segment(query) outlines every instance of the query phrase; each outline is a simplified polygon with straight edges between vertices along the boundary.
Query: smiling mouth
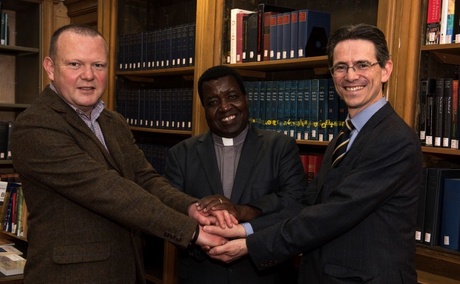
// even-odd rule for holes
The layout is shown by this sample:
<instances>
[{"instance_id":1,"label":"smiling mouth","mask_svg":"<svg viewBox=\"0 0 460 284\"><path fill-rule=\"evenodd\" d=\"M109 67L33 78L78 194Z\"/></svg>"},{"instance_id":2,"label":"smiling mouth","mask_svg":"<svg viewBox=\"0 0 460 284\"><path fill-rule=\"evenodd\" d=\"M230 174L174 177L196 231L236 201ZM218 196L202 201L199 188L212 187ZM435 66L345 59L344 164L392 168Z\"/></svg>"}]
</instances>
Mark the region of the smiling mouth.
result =
<instances>
[{"instance_id":1,"label":"smiling mouth","mask_svg":"<svg viewBox=\"0 0 460 284\"><path fill-rule=\"evenodd\" d=\"M346 87L344 88L348 91L356 91L360 90L364 88L363 86L357 86L353 87Z\"/></svg>"},{"instance_id":2,"label":"smiling mouth","mask_svg":"<svg viewBox=\"0 0 460 284\"><path fill-rule=\"evenodd\" d=\"M236 115L232 115L225 117L220 120L225 122L227 121L230 121L236 118Z\"/></svg>"}]
</instances>

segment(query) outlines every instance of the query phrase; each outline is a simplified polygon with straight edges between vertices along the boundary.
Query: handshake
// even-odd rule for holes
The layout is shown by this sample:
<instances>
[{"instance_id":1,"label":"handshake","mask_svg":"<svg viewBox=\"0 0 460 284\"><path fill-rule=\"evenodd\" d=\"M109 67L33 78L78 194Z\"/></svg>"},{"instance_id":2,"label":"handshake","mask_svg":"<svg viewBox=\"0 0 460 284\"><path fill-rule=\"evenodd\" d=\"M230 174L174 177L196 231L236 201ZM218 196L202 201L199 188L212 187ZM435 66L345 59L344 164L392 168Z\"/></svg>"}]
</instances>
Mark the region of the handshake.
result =
<instances>
[{"instance_id":1,"label":"handshake","mask_svg":"<svg viewBox=\"0 0 460 284\"><path fill-rule=\"evenodd\" d=\"M212 195L204 198L189 207L189 216L197 220L199 224L199 233L195 244L200 246L212 258L229 263L239 258L248 253L246 242L246 230L238 221L249 221L261 214L259 209L246 205L235 205L228 199L220 195Z\"/></svg>"}]
</instances>

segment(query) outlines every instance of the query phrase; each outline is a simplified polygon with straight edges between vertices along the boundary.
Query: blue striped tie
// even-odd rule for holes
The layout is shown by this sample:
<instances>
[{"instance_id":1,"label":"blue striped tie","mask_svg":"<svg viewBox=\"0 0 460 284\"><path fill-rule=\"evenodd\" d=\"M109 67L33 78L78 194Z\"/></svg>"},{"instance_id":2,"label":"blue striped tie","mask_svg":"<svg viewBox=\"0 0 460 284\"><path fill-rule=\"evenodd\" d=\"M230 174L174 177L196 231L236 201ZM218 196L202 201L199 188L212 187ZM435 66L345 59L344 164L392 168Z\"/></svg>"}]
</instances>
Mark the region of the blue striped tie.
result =
<instances>
[{"instance_id":1,"label":"blue striped tie","mask_svg":"<svg viewBox=\"0 0 460 284\"><path fill-rule=\"evenodd\" d=\"M333 159L332 167L336 167L344 156L347 150L347 148L350 138L350 134L354 127L351 121L352 120L347 119L343 127L339 133L335 148L333 154Z\"/></svg>"}]
</instances>

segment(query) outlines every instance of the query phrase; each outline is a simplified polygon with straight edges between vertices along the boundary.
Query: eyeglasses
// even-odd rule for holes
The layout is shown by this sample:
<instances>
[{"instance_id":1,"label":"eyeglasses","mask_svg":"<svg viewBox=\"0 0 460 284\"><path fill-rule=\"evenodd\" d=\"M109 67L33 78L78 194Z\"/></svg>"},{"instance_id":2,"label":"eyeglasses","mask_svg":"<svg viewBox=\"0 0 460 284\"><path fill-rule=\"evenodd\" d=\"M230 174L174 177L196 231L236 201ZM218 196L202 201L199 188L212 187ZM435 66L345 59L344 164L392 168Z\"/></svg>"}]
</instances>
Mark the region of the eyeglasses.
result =
<instances>
[{"instance_id":1,"label":"eyeglasses","mask_svg":"<svg viewBox=\"0 0 460 284\"><path fill-rule=\"evenodd\" d=\"M341 64L337 64L332 67L329 68L330 72L333 77L341 77L348 73L348 69L352 68L354 72L358 75L361 75L365 73L372 67L380 63L379 61L373 63L366 61L362 61L360 62L356 62L354 65L350 66L347 65L342 63Z\"/></svg>"}]
</instances>

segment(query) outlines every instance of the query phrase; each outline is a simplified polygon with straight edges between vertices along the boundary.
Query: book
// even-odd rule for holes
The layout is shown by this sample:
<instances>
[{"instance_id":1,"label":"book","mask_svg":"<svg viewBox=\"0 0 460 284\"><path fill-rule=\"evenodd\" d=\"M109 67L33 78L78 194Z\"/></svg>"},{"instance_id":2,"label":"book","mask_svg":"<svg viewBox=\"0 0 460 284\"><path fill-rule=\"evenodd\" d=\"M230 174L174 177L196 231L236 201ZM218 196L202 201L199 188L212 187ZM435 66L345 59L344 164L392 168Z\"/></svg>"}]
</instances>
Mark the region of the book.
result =
<instances>
[{"instance_id":1,"label":"book","mask_svg":"<svg viewBox=\"0 0 460 284\"><path fill-rule=\"evenodd\" d=\"M458 43L460 43L460 1L455 1L454 15L453 28L453 42Z\"/></svg>"},{"instance_id":2,"label":"book","mask_svg":"<svg viewBox=\"0 0 460 284\"><path fill-rule=\"evenodd\" d=\"M328 97L329 93L328 84L328 79L319 79L318 97L318 141L328 141Z\"/></svg>"},{"instance_id":3,"label":"book","mask_svg":"<svg viewBox=\"0 0 460 284\"><path fill-rule=\"evenodd\" d=\"M305 125L304 108L306 107L304 102L305 82L305 80L299 80L297 84L297 110L296 131L296 138L297 140L301 140L305 139L304 134L304 123Z\"/></svg>"},{"instance_id":4,"label":"book","mask_svg":"<svg viewBox=\"0 0 460 284\"><path fill-rule=\"evenodd\" d=\"M452 85L453 83L453 79L451 78L445 78L444 82L443 101L443 111L442 115L443 124L442 137L441 144L442 142L442 147L446 147L450 148L450 138L451 130L452 116L451 112L452 106L452 95L453 89Z\"/></svg>"},{"instance_id":5,"label":"book","mask_svg":"<svg viewBox=\"0 0 460 284\"><path fill-rule=\"evenodd\" d=\"M425 210L426 208L426 197L427 179L427 175L428 169L424 168L422 172L418 202L417 213L417 217L415 231L415 238L416 242L421 243L423 243L424 229Z\"/></svg>"},{"instance_id":6,"label":"book","mask_svg":"<svg viewBox=\"0 0 460 284\"><path fill-rule=\"evenodd\" d=\"M309 139L312 140L318 140L319 122L319 79L312 79L311 82L311 90L310 95L311 93L310 101L311 105L310 110L310 135Z\"/></svg>"},{"instance_id":7,"label":"book","mask_svg":"<svg viewBox=\"0 0 460 284\"><path fill-rule=\"evenodd\" d=\"M442 44L448 44L452 43L453 30L454 24L454 18L455 0L442 0L441 7L441 11L440 34L440 38L439 43Z\"/></svg>"},{"instance_id":8,"label":"book","mask_svg":"<svg viewBox=\"0 0 460 284\"><path fill-rule=\"evenodd\" d=\"M230 64L237 63L237 44L238 38L241 34L241 45L242 43L242 18L244 14L254 13L254 11L246 10L237 8L233 8L230 12ZM240 14L239 16L237 15Z\"/></svg>"},{"instance_id":9,"label":"book","mask_svg":"<svg viewBox=\"0 0 460 284\"><path fill-rule=\"evenodd\" d=\"M441 222L441 241L440 246L449 249L460 251L460 182L460 178L445 178L444 181Z\"/></svg>"},{"instance_id":10,"label":"book","mask_svg":"<svg viewBox=\"0 0 460 284\"><path fill-rule=\"evenodd\" d=\"M419 136L421 144L428 146L432 146L433 136L432 126L433 120L433 99L435 91L436 85L436 80L431 78L421 80L420 84L419 107Z\"/></svg>"},{"instance_id":11,"label":"book","mask_svg":"<svg viewBox=\"0 0 460 284\"><path fill-rule=\"evenodd\" d=\"M326 54L326 47L330 34L330 13L305 9L301 9L298 13L298 57L317 56Z\"/></svg>"},{"instance_id":12,"label":"book","mask_svg":"<svg viewBox=\"0 0 460 284\"><path fill-rule=\"evenodd\" d=\"M426 29L425 40L425 44L428 45L435 44L439 44L440 36L441 9L441 0L428 0L427 9Z\"/></svg>"},{"instance_id":13,"label":"book","mask_svg":"<svg viewBox=\"0 0 460 284\"><path fill-rule=\"evenodd\" d=\"M309 183L316 177L319 172L322 163L323 157L323 155L321 154L310 154L308 160L307 180L308 184Z\"/></svg>"},{"instance_id":14,"label":"book","mask_svg":"<svg viewBox=\"0 0 460 284\"><path fill-rule=\"evenodd\" d=\"M451 121L450 148L455 149L459 149L459 120L458 112L459 110L459 80L455 78L452 82L452 90L451 111Z\"/></svg>"},{"instance_id":15,"label":"book","mask_svg":"<svg viewBox=\"0 0 460 284\"><path fill-rule=\"evenodd\" d=\"M278 23L278 19L277 21L278 16L277 14L274 14L270 15L270 45L269 60L276 60L277 50L277 37L278 29L277 25Z\"/></svg>"},{"instance_id":16,"label":"book","mask_svg":"<svg viewBox=\"0 0 460 284\"><path fill-rule=\"evenodd\" d=\"M22 255L23 253L12 245L0 245L0 256L10 255L11 254Z\"/></svg>"},{"instance_id":17,"label":"book","mask_svg":"<svg viewBox=\"0 0 460 284\"><path fill-rule=\"evenodd\" d=\"M281 59L286 59L290 58L289 56L291 48L290 46L291 44L291 12L285 12L287 13L282 13L282 27L283 25L282 32L283 35L282 40L282 44Z\"/></svg>"},{"instance_id":18,"label":"book","mask_svg":"<svg viewBox=\"0 0 460 284\"><path fill-rule=\"evenodd\" d=\"M26 259L25 259L19 255L13 254L9 255L0 256L0 272L5 275L8 276L12 275L23 274L24 272L24 268L26 263Z\"/></svg>"},{"instance_id":19,"label":"book","mask_svg":"<svg viewBox=\"0 0 460 284\"><path fill-rule=\"evenodd\" d=\"M434 146L441 147L442 143L443 118L444 102L444 78L438 78L436 81L435 95L434 98L433 131Z\"/></svg>"},{"instance_id":20,"label":"book","mask_svg":"<svg viewBox=\"0 0 460 284\"><path fill-rule=\"evenodd\" d=\"M290 45L289 58L297 58L298 56L298 10L296 10L291 12L291 16L290 17L291 21L291 25L290 29L291 33L290 38Z\"/></svg>"},{"instance_id":21,"label":"book","mask_svg":"<svg viewBox=\"0 0 460 284\"><path fill-rule=\"evenodd\" d=\"M258 41L257 43L258 29L258 16L257 12L252 14L248 15L247 24L247 51L246 58L248 62L252 62L257 60L257 49Z\"/></svg>"},{"instance_id":22,"label":"book","mask_svg":"<svg viewBox=\"0 0 460 284\"><path fill-rule=\"evenodd\" d=\"M276 60L278 60L282 59L283 45L283 35L284 37L283 31L283 27L284 23L283 18L283 13L279 13L281 14L277 14L277 23L276 28L277 26L276 41Z\"/></svg>"},{"instance_id":23,"label":"book","mask_svg":"<svg viewBox=\"0 0 460 284\"><path fill-rule=\"evenodd\" d=\"M267 40L265 35L266 27L271 26L265 22L269 19L269 15L271 15L284 12L293 11L294 9L287 7L280 6L263 3L259 3L257 7L258 19L258 24L257 47L257 61L262 61L270 59L269 48L265 46Z\"/></svg>"},{"instance_id":24,"label":"book","mask_svg":"<svg viewBox=\"0 0 460 284\"><path fill-rule=\"evenodd\" d=\"M264 22L263 20L264 25L263 44L263 61L269 61L270 59L270 31L271 33L270 24L270 19L271 15L275 15L278 13L276 12L265 12L264 15ZM276 25L276 20L275 23ZM259 61L259 56L258 59Z\"/></svg>"},{"instance_id":25,"label":"book","mask_svg":"<svg viewBox=\"0 0 460 284\"><path fill-rule=\"evenodd\" d=\"M424 223L424 232L423 243L428 245L435 246L439 245L440 241L441 219L441 209L443 197L444 184L443 182L445 178L460 178L460 169L436 168L428 168L426 178L426 199Z\"/></svg>"}]
</instances>

